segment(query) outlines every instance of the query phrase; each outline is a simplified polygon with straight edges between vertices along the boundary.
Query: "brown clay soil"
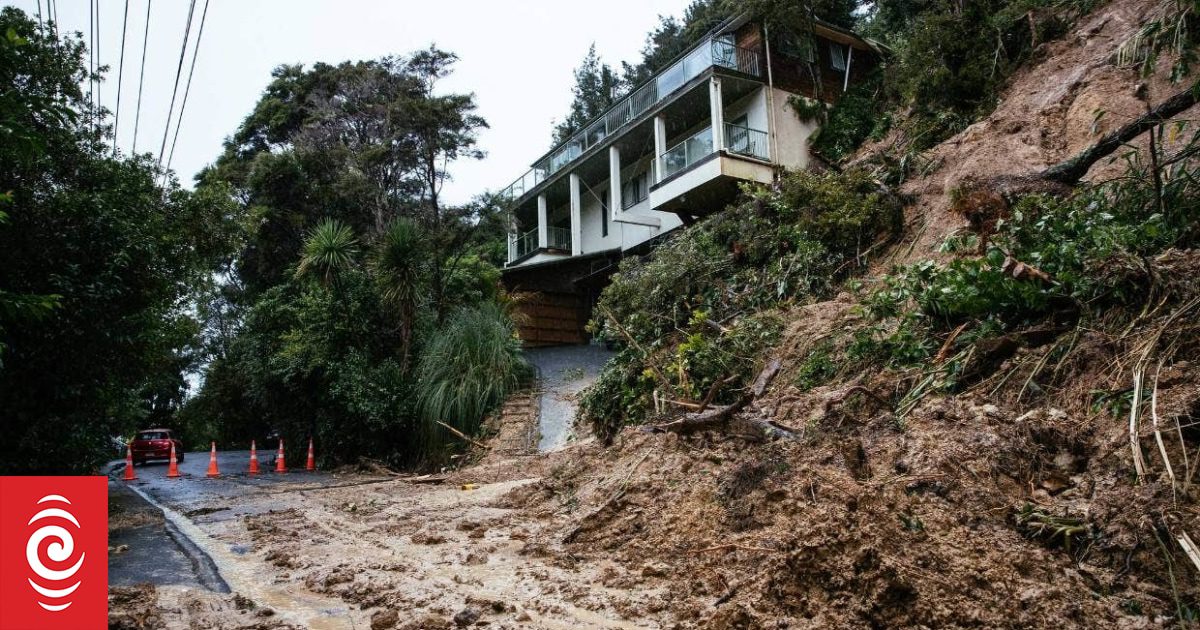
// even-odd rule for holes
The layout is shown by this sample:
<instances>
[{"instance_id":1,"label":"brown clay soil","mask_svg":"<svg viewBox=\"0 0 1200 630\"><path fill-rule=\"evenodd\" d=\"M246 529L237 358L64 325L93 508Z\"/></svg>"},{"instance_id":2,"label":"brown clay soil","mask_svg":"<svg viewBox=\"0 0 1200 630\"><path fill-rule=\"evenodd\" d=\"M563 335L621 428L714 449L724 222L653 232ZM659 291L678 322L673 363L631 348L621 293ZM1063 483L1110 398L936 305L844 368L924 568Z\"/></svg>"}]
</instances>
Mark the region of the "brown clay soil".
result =
<instances>
[{"instance_id":1,"label":"brown clay soil","mask_svg":"<svg viewBox=\"0 0 1200 630\"><path fill-rule=\"evenodd\" d=\"M856 318L852 295L798 308L776 354L784 365L770 388L745 411L793 430L800 439L771 441L735 430L679 435L627 428L609 448L588 440L552 454L488 458L433 485L401 479L368 485L246 497L241 517L198 524L201 547L250 549L239 558L213 557L220 568L232 567L235 595L210 595L151 588L114 590L114 626L131 627L575 628L830 628L953 627L1154 628L1180 625L1200 601L1200 573L1178 550L1179 534L1200 535L1194 475L1200 455L1200 431L1180 419L1200 419L1200 353L1195 326L1166 332L1175 351L1156 373L1159 414L1170 431L1161 452L1148 425L1136 435L1149 467L1143 480L1134 475L1128 426L1092 395L1128 387L1132 353L1165 327L1162 313L1149 313L1128 331L1093 330L1036 344L1026 339L998 349L959 396L922 398L902 417L874 400L913 388L912 375L878 373L803 391L793 383L796 364L818 340L833 339ZM929 258L943 239L966 224L949 209L948 191L975 177L1030 174L1063 159L1167 96L1173 87L1153 80L1141 91L1137 75L1109 62L1118 44L1135 31L1155 2L1114 0L1080 21L1069 35L1040 47L1036 60L1013 80L996 112L931 151L936 169L905 184L911 239L898 249L894 262ZM1200 278L1200 254L1175 252L1152 263L1165 277ZM1112 177L1117 166L1101 163L1091 178ZM300 614L301 607L344 610L337 615ZM1042 380L1054 384L1037 392L1028 385ZM1180 479L1168 479L1166 457Z\"/></svg>"}]
</instances>

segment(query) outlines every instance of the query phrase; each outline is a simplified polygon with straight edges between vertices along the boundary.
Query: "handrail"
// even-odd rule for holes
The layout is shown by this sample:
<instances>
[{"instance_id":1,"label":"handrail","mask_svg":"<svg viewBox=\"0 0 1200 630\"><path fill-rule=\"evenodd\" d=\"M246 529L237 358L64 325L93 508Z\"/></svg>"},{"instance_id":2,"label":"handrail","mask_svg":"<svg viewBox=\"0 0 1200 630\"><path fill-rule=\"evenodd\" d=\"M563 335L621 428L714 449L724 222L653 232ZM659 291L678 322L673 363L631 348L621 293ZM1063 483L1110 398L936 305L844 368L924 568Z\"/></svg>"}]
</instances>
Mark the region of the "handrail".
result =
<instances>
[{"instance_id":1,"label":"handrail","mask_svg":"<svg viewBox=\"0 0 1200 630\"><path fill-rule=\"evenodd\" d=\"M730 41L716 37L711 37L701 42L670 66L653 76L645 83L617 102L574 135L558 145L545 157L499 194L511 201L521 198L551 175L557 173L584 153L640 116L710 67L720 66L755 76L760 76L759 54L754 50L740 47Z\"/></svg>"},{"instance_id":2,"label":"handrail","mask_svg":"<svg viewBox=\"0 0 1200 630\"><path fill-rule=\"evenodd\" d=\"M725 122L724 147L728 152L770 161L769 149L769 134L765 131Z\"/></svg>"},{"instance_id":3,"label":"handrail","mask_svg":"<svg viewBox=\"0 0 1200 630\"><path fill-rule=\"evenodd\" d=\"M698 161L714 152L712 137L712 131L711 126L703 129L670 148L660 156L663 167L663 177L669 177L674 174L687 169Z\"/></svg>"}]
</instances>

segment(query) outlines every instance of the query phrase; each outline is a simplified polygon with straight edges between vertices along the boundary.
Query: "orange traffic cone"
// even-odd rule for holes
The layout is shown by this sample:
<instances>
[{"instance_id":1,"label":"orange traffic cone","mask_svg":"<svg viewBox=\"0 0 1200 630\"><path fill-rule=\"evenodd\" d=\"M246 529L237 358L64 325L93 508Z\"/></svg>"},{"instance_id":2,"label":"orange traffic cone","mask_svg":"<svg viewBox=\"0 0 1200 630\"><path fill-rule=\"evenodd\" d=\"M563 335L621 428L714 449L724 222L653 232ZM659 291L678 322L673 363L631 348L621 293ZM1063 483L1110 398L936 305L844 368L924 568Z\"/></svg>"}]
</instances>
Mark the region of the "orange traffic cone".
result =
<instances>
[{"instance_id":1,"label":"orange traffic cone","mask_svg":"<svg viewBox=\"0 0 1200 630\"><path fill-rule=\"evenodd\" d=\"M256 445L254 439L252 441L250 453L249 474L257 474L260 472L256 449Z\"/></svg>"},{"instance_id":2,"label":"orange traffic cone","mask_svg":"<svg viewBox=\"0 0 1200 630\"><path fill-rule=\"evenodd\" d=\"M134 468L134 464L131 447L131 443L127 445L126 466L123 478L124 481L129 481L136 480L137 478Z\"/></svg>"},{"instance_id":3,"label":"orange traffic cone","mask_svg":"<svg viewBox=\"0 0 1200 630\"><path fill-rule=\"evenodd\" d=\"M286 473L287 471L285 464L284 445L283 439L280 437L276 462L275 473Z\"/></svg>"},{"instance_id":4,"label":"orange traffic cone","mask_svg":"<svg viewBox=\"0 0 1200 630\"><path fill-rule=\"evenodd\" d=\"M170 478L177 478L181 477L178 467L174 443L171 444L170 459L167 477Z\"/></svg>"},{"instance_id":5,"label":"orange traffic cone","mask_svg":"<svg viewBox=\"0 0 1200 630\"><path fill-rule=\"evenodd\" d=\"M306 471L316 471L313 441L311 437L310 438L308 449L306 467Z\"/></svg>"},{"instance_id":6,"label":"orange traffic cone","mask_svg":"<svg viewBox=\"0 0 1200 630\"><path fill-rule=\"evenodd\" d=\"M212 478L220 476L219 469L218 471L217 456L215 446L215 442L211 442L210 460L206 476Z\"/></svg>"}]
</instances>

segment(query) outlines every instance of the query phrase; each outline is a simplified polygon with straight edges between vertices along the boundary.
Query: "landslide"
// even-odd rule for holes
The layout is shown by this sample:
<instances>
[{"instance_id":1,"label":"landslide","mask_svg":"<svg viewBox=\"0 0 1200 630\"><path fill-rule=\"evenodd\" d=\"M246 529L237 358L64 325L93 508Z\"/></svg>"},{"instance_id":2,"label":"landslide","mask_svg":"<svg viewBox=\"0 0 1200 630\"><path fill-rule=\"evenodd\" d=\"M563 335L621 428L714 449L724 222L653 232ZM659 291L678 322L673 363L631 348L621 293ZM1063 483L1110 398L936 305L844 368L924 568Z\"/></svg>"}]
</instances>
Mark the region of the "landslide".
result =
<instances>
[{"instance_id":1,"label":"landslide","mask_svg":"<svg viewBox=\"0 0 1200 630\"><path fill-rule=\"evenodd\" d=\"M1158 73L1149 78L1112 62L1118 48L1142 27L1161 3L1128 0L1106 3L1076 22L1064 37L1036 49L1033 61L1012 79L994 112L921 156L928 166L900 186L905 216L904 238L876 263L863 281L829 299L785 307L783 333L754 363L770 383L736 414L739 421L678 433L660 415L617 432L610 448L577 449L539 482L513 491L503 502L546 521L536 543L575 562L616 561L624 570L669 583L662 605L685 627L1187 627L1200 611L1200 570L1185 548L1200 529L1194 471L1200 458L1200 332L1196 324L1200 250L1167 248L1128 271L1149 289L1144 303L1100 309L1050 307L1039 319L962 341L962 328L939 334L925 366L846 368L854 331L867 325L870 298L894 265L955 259L942 244L975 229L961 200L977 191L1011 214L1010 193L979 184L1029 176L1062 161L1181 89ZM1124 153L1096 165L1085 180L1092 183L1123 177L1129 165ZM858 162L867 164L894 139L863 148ZM818 357L833 378L812 379ZM1018 280L1044 281L1027 267ZM1141 410L1131 432L1129 419L1133 406ZM1146 152L1146 137L1129 148Z\"/></svg>"}]
</instances>

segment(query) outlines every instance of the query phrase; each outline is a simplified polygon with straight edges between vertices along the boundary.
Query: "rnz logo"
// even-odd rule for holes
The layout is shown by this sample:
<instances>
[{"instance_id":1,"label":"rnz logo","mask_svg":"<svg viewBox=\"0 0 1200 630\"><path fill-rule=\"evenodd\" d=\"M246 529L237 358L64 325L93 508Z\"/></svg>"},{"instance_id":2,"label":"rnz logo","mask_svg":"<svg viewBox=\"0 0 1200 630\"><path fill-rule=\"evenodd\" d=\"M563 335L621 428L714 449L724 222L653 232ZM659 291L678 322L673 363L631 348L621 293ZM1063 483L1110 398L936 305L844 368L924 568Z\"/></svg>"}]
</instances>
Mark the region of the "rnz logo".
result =
<instances>
[{"instance_id":1,"label":"rnz logo","mask_svg":"<svg viewBox=\"0 0 1200 630\"><path fill-rule=\"evenodd\" d=\"M28 565L38 579L28 578L29 585L40 595L37 602L43 609L52 612L59 612L68 608L72 603L69 598L82 584L82 580L75 580L86 558L86 552L76 553L73 533L62 525L69 523L77 532L81 526L70 510L70 501L61 495L51 494L40 498L37 503L55 505L40 510L29 520L29 525L37 525L38 529L32 533L26 545L26 558ZM42 558L42 543L47 540L51 541L45 548L45 554L53 563L69 563L77 554L78 558L69 568L59 570L48 568ZM50 583L53 588L44 585Z\"/></svg>"},{"instance_id":2,"label":"rnz logo","mask_svg":"<svg viewBox=\"0 0 1200 630\"><path fill-rule=\"evenodd\" d=\"M56 629L87 630L107 627L108 587L107 547L108 543L108 486L106 477L0 477L0 630L23 630Z\"/></svg>"}]
</instances>

